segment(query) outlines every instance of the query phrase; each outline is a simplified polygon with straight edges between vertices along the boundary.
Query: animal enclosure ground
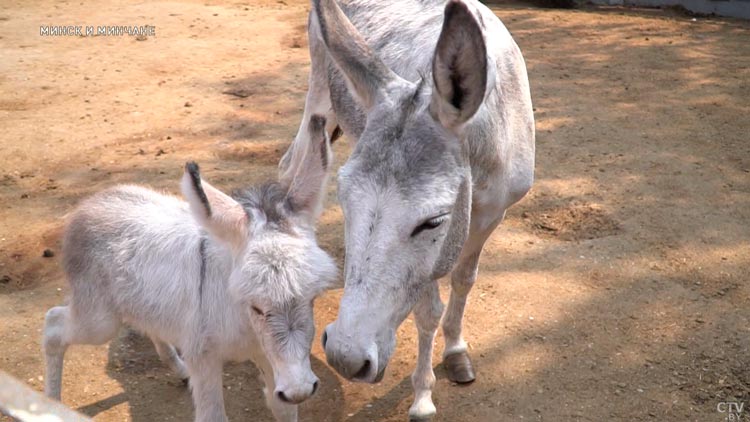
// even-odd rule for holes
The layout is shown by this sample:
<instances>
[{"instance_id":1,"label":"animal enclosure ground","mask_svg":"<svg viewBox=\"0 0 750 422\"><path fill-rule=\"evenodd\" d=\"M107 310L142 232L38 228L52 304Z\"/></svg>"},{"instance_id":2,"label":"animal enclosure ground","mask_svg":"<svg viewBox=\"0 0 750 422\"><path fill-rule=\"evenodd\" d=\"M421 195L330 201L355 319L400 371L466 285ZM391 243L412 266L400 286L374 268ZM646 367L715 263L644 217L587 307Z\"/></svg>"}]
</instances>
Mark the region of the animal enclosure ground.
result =
<instances>
[{"instance_id":1,"label":"animal enclosure ground","mask_svg":"<svg viewBox=\"0 0 750 422\"><path fill-rule=\"evenodd\" d=\"M544 10L517 4L491 6L513 33L527 60L537 123L537 181L530 195L510 211L507 220L487 243L464 324L479 378L470 386L452 386L438 364L435 396L439 421L724 421L726 415L717 412L718 402L743 401L750 407L750 40L748 22L616 9ZM208 180L224 190L276 176L276 163L295 133L303 107L309 63L305 28L307 0L103 2L53 2L12 0L0 12L0 368L42 390L44 373L40 342L44 311L64 301L68 290L59 268L59 254L42 258L45 248L58 253L63 216L83 197L119 182L142 183L176 193L184 161L198 160ZM62 401L100 421L186 421L193 417L189 393L158 359L149 342L125 330L110 346L73 346L66 356ZM302 421L395 421L405 419L412 397L409 375L416 360L416 331L410 318L400 329L398 347L382 383L375 386L346 383L327 366L319 341L314 344L313 369L321 379L321 391L301 407ZM246 363L226 365L225 400L230 420L268 419L254 366ZM40 37L39 25L86 25L155 24L157 37ZM323 247L343 261L343 230L333 182L318 232ZM335 318L341 291L331 292L316 303L317 333ZM337 165L345 160L352 145L345 137L334 145ZM443 337L438 334L435 361L439 363Z\"/></svg>"}]
</instances>

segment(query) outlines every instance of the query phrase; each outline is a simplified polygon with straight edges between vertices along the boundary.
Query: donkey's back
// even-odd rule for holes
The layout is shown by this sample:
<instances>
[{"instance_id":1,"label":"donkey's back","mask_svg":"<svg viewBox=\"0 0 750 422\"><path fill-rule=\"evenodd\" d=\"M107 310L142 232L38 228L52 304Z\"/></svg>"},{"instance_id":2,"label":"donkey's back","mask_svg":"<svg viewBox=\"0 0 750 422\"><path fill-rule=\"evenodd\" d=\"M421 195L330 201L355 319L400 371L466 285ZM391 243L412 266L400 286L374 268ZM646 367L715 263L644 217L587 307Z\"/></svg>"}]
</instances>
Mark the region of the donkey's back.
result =
<instances>
[{"instance_id":1,"label":"donkey's back","mask_svg":"<svg viewBox=\"0 0 750 422\"><path fill-rule=\"evenodd\" d=\"M102 268L107 268L106 272L97 274L103 281L113 277L121 276L123 271L131 271L125 264L132 264L134 259L168 254L170 245L191 243L190 240L200 238L199 228L190 215L187 203L173 196L161 194L143 187L131 185L120 185L100 192L84 200L69 216L63 237L63 267L74 289L79 282L78 277L93 271L102 271Z\"/></svg>"},{"instance_id":2,"label":"donkey's back","mask_svg":"<svg viewBox=\"0 0 750 422\"><path fill-rule=\"evenodd\" d=\"M346 15L368 44L390 69L403 78L414 82L430 72L434 52L442 27L446 0L405 0L397 2L387 2L372 0L345 0L337 1ZM489 56L503 56L518 48L506 28L494 14L478 1L464 1L474 8L484 26Z\"/></svg>"},{"instance_id":3,"label":"donkey's back","mask_svg":"<svg viewBox=\"0 0 750 422\"><path fill-rule=\"evenodd\" d=\"M63 267L72 290L71 300L83 310L93 305L144 331L153 331L157 326L165 329L150 333L173 344L180 336L186 318L179 312L170 312L175 309L188 309L197 304L200 263L198 259L201 235L199 227L191 216L187 203L173 196L162 194L140 186L121 185L98 193L85 200L70 216L63 237ZM141 321L161 321L146 327L142 326Z\"/></svg>"}]
</instances>

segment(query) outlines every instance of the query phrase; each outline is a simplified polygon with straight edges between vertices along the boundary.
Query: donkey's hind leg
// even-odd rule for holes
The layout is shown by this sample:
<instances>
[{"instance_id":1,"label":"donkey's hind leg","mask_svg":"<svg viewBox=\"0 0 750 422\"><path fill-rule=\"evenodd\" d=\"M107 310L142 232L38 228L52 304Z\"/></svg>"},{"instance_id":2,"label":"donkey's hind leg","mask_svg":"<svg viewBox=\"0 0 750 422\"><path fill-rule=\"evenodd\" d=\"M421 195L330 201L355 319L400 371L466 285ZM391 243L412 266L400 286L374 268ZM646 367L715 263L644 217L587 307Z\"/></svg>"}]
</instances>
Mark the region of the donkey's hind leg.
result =
<instances>
[{"instance_id":1,"label":"donkey's hind leg","mask_svg":"<svg viewBox=\"0 0 750 422\"><path fill-rule=\"evenodd\" d=\"M336 116L333 110L327 75L329 63L326 57L327 53L320 36L316 25L309 25L308 33L311 62L311 67L308 84L308 88L303 115L298 131L293 142L279 162L279 168L280 174L284 174L288 168L298 168L291 164L295 160L304 159L304 154L310 141L309 123L313 115L323 116L326 120L326 130L330 137L332 143L340 133L340 129L337 124Z\"/></svg>"},{"instance_id":2,"label":"donkey's hind leg","mask_svg":"<svg viewBox=\"0 0 750 422\"><path fill-rule=\"evenodd\" d=\"M69 345L76 344L92 344L96 345L105 343L115 337L120 326L120 320L114 314L101 308L93 309L87 309L87 312L78 312L71 306L52 307L46 314L43 336L43 348L46 360L45 393L48 397L60 400L61 396L61 390L64 355Z\"/></svg>"},{"instance_id":3,"label":"donkey's hind leg","mask_svg":"<svg viewBox=\"0 0 750 422\"><path fill-rule=\"evenodd\" d=\"M479 259L483 246L488 238L504 218L504 212L500 217L489 224L482 224L472 216L471 225L469 236L451 276L451 293L446 312L443 318L443 328L445 339L445 349L443 355L443 362L450 380L457 383L469 383L475 381L475 375L473 366L467 352L467 346L462 335L462 320L468 295L477 277Z\"/></svg>"},{"instance_id":4,"label":"donkey's hind leg","mask_svg":"<svg viewBox=\"0 0 750 422\"><path fill-rule=\"evenodd\" d=\"M154 336L150 336L151 341L152 341L159 356L162 361L169 366L170 369L187 384L189 376L187 369L184 362L177 352L177 351L172 345L165 342Z\"/></svg>"}]
</instances>

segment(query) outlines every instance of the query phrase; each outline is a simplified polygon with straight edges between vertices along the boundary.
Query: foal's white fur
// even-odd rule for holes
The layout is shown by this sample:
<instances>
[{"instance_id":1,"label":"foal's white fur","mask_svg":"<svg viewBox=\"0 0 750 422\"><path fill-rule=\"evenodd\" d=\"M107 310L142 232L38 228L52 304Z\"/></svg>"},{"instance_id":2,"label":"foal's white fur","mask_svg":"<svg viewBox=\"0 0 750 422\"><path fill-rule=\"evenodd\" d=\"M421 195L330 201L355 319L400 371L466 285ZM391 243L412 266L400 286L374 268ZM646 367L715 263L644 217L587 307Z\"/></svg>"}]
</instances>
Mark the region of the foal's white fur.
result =
<instances>
[{"instance_id":1,"label":"foal's white fur","mask_svg":"<svg viewBox=\"0 0 750 422\"><path fill-rule=\"evenodd\" d=\"M314 333L312 300L338 275L333 260L316 245L313 226L322 195L330 153L324 119L314 116L309 135L315 139L304 159L297 162L296 177L241 193L234 199L201 180L196 164L189 163L182 181L182 191L188 202L138 186L120 186L99 193L84 201L71 216L65 231L63 251L65 269L72 291L70 305L50 308L46 316L43 344L47 368L45 393L60 400L64 352L71 344L103 344L114 337L123 322L150 336L160 357L183 379L189 378L195 406L195 421L226 421L222 391L222 367L225 360L252 360L262 373L267 403L278 421L297 421L297 404L313 394L318 381L310 368L309 354Z\"/></svg>"}]
</instances>

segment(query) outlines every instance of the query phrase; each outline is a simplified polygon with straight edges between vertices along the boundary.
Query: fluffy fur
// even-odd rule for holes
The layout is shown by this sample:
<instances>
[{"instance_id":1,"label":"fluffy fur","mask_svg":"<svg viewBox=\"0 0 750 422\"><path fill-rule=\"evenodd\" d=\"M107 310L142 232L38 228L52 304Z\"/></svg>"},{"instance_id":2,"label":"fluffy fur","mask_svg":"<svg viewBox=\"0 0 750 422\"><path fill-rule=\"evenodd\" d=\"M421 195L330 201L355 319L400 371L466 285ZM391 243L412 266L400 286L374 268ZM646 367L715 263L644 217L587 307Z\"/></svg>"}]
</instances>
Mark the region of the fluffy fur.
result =
<instances>
[{"instance_id":1,"label":"fluffy fur","mask_svg":"<svg viewBox=\"0 0 750 422\"><path fill-rule=\"evenodd\" d=\"M278 421L297 421L297 404L314 393L318 381L310 368L309 354L314 333L312 300L336 279L337 270L333 261L316 243L309 209L291 210L287 203L296 199L288 185L273 184L275 195L263 187L244 190L239 202L202 181L195 163L187 165L181 188L188 202L138 186L120 186L103 191L82 202L66 223L63 245L63 266L72 290L70 305L51 308L46 315L43 344L47 367L45 391L51 397L60 399L64 352L71 344L102 344L113 338L123 322L150 336L161 358L181 377L190 379L195 407L195 421L226 421L221 382L223 361L252 359L263 374L267 402ZM300 162L302 170L296 172L310 190L303 193L310 207L316 206L326 175L319 154L307 154L314 163ZM319 125L314 137L325 138L324 128Z\"/></svg>"}]
</instances>

